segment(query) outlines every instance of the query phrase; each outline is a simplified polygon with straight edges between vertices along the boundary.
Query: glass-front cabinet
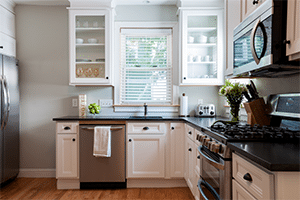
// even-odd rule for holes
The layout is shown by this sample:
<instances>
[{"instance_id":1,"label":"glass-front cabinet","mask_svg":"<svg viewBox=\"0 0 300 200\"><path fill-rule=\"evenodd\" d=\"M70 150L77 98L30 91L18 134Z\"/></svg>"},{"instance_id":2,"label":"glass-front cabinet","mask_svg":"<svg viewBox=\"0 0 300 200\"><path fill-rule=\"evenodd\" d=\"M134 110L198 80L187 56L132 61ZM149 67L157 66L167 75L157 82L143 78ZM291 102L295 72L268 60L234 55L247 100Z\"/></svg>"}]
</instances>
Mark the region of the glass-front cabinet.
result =
<instances>
[{"instance_id":1,"label":"glass-front cabinet","mask_svg":"<svg viewBox=\"0 0 300 200\"><path fill-rule=\"evenodd\" d=\"M85 85L112 85L111 68L111 19L111 15L110 10L83 10L69 9L69 17L70 59L70 85L84 86Z\"/></svg>"},{"instance_id":2,"label":"glass-front cabinet","mask_svg":"<svg viewBox=\"0 0 300 200\"><path fill-rule=\"evenodd\" d=\"M222 85L224 82L224 57L223 48L224 42L222 10L186 10L182 9L180 12L181 41L180 52L181 52L180 61L181 70L180 77L180 85Z\"/></svg>"}]
</instances>

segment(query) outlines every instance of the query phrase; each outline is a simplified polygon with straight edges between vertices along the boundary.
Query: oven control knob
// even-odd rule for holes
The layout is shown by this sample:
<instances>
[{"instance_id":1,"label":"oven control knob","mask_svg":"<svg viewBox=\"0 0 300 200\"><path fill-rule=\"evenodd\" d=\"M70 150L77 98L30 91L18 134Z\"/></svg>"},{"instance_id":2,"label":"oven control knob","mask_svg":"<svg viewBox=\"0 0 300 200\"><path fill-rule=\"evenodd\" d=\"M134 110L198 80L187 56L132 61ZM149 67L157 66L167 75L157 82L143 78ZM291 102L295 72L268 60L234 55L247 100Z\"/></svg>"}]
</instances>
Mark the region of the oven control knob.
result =
<instances>
[{"instance_id":1,"label":"oven control knob","mask_svg":"<svg viewBox=\"0 0 300 200\"><path fill-rule=\"evenodd\" d=\"M209 147L209 143L211 140L211 138L208 138L208 137L204 139L203 145L207 147Z\"/></svg>"},{"instance_id":2,"label":"oven control knob","mask_svg":"<svg viewBox=\"0 0 300 200\"><path fill-rule=\"evenodd\" d=\"M208 137L204 135L203 134L200 138L200 142L203 143L204 143L204 139Z\"/></svg>"},{"instance_id":3,"label":"oven control knob","mask_svg":"<svg viewBox=\"0 0 300 200\"><path fill-rule=\"evenodd\" d=\"M209 150L213 152L214 152L215 147L216 143L217 142L213 141L210 143Z\"/></svg>"},{"instance_id":4,"label":"oven control knob","mask_svg":"<svg viewBox=\"0 0 300 200\"><path fill-rule=\"evenodd\" d=\"M221 145L217 143L215 143L212 149L212 152L217 153L221 152L220 151L220 147Z\"/></svg>"},{"instance_id":5,"label":"oven control knob","mask_svg":"<svg viewBox=\"0 0 300 200\"><path fill-rule=\"evenodd\" d=\"M225 148L224 149L224 145L220 145L219 149L219 153L223 154L221 153L223 153Z\"/></svg>"},{"instance_id":6,"label":"oven control knob","mask_svg":"<svg viewBox=\"0 0 300 200\"><path fill-rule=\"evenodd\" d=\"M212 146L214 142L215 141L208 141L207 143L207 147L210 151L212 147Z\"/></svg>"}]
</instances>

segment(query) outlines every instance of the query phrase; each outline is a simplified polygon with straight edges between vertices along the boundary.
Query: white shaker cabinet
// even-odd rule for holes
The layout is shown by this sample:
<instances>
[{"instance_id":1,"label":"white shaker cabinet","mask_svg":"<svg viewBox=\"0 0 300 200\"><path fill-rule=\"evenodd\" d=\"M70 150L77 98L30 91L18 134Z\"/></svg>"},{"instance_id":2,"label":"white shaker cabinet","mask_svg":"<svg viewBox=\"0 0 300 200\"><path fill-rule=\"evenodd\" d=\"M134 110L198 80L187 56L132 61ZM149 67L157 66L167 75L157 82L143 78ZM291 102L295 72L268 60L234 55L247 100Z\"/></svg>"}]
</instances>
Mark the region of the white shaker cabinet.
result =
<instances>
[{"instance_id":1,"label":"white shaker cabinet","mask_svg":"<svg viewBox=\"0 0 300 200\"><path fill-rule=\"evenodd\" d=\"M246 18L255 10L267 0L240 0L241 8L242 8L241 11L242 20L244 20Z\"/></svg>"},{"instance_id":2,"label":"white shaker cabinet","mask_svg":"<svg viewBox=\"0 0 300 200\"><path fill-rule=\"evenodd\" d=\"M224 58L223 51L224 45L223 22L224 18L222 9L192 9L194 10L186 9L180 9L180 17L179 21L180 25L180 77L180 86L191 85L222 85L224 82Z\"/></svg>"},{"instance_id":3,"label":"white shaker cabinet","mask_svg":"<svg viewBox=\"0 0 300 200\"><path fill-rule=\"evenodd\" d=\"M70 85L80 86L91 85L89 86L98 85L112 85L112 80L111 54L112 50L112 13L111 9L98 9L100 10L93 9L87 10L76 8L69 8L69 62L70 66L69 75L69 81Z\"/></svg>"},{"instance_id":4,"label":"white shaker cabinet","mask_svg":"<svg viewBox=\"0 0 300 200\"><path fill-rule=\"evenodd\" d=\"M286 44L286 55L290 57L289 58L290 61L295 60L300 60L300 11L299 13L300 7L300 0L289 0L287 3L288 10L287 11L287 36L286 40L290 42Z\"/></svg>"},{"instance_id":5,"label":"white shaker cabinet","mask_svg":"<svg viewBox=\"0 0 300 200\"><path fill-rule=\"evenodd\" d=\"M128 123L127 149L127 178L165 178L165 138L166 132L164 123ZM137 130L141 130L138 133Z\"/></svg>"}]
</instances>

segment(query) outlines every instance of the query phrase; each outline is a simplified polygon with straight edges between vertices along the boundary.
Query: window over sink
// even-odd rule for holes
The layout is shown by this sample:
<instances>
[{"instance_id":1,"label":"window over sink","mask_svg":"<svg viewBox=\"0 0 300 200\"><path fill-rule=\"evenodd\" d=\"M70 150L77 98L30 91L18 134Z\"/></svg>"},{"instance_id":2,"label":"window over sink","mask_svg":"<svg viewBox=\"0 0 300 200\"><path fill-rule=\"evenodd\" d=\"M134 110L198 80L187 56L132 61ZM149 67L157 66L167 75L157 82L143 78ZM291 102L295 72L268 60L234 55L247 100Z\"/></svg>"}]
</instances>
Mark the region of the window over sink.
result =
<instances>
[{"instance_id":1,"label":"window over sink","mask_svg":"<svg viewBox=\"0 0 300 200\"><path fill-rule=\"evenodd\" d=\"M138 105L144 103L170 105L172 104L172 39L172 29L168 28L122 28L121 31L120 58L121 56L120 65L120 104L123 105L133 104Z\"/></svg>"}]
</instances>

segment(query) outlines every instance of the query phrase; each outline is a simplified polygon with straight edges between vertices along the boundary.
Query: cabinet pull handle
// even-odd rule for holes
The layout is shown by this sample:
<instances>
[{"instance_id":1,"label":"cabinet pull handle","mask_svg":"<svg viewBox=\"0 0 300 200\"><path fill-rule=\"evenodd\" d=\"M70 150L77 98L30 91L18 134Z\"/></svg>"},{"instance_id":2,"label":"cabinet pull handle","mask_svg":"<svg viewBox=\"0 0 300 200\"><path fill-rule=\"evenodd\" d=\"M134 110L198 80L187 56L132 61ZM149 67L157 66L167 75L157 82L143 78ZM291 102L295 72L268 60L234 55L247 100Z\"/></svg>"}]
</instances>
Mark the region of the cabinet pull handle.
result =
<instances>
[{"instance_id":1,"label":"cabinet pull handle","mask_svg":"<svg viewBox=\"0 0 300 200\"><path fill-rule=\"evenodd\" d=\"M130 142L133 140L129 139L129 143Z\"/></svg>"},{"instance_id":2,"label":"cabinet pull handle","mask_svg":"<svg viewBox=\"0 0 300 200\"><path fill-rule=\"evenodd\" d=\"M68 126L64 127L64 130L68 130L72 129Z\"/></svg>"},{"instance_id":3,"label":"cabinet pull handle","mask_svg":"<svg viewBox=\"0 0 300 200\"><path fill-rule=\"evenodd\" d=\"M75 138L73 138L72 141L75 141Z\"/></svg>"},{"instance_id":4,"label":"cabinet pull handle","mask_svg":"<svg viewBox=\"0 0 300 200\"><path fill-rule=\"evenodd\" d=\"M285 40L284 39L283 44L290 44L290 40Z\"/></svg>"},{"instance_id":5,"label":"cabinet pull handle","mask_svg":"<svg viewBox=\"0 0 300 200\"><path fill-rule=\"evenodd\" d=\"M188 151L192 151L191 147L190 149L189 147Z\"/></svg>"},{"instance_id":6,"label":"cabinet pull handle","mask_svg":"<svg viewBox=\"0 0 300 200\"><path fill-rule=\"evenodd\" d=\"M106 77L106 79L109 79L109 77Z\"/></svg>"},{"instance_id":7,"label":"cabinet pull handle","mask_svg":"<svg viewBox=\"0 0 300 200\"><path fill-rule=\"evenodd\" d=\"M190 131L187 133L191 135L193 133Z\"/></svg>"},{"instance_id":8,"label":"cabinet pull handle","mask_svg":"<svg viewBox=\"0 0 300 200\"><path fill-rule=\"evenodd\" d=\"M0 49L3 49L3 46L0 46Z\"/></svg>"},{"instance_id":9,"label":"cabinet pull handle","mask_svg":"<svg viewBox=\"0 0 300 200\"><path fill-rule=\"evenodd\" d=\"M176 128L172 127L170 128L173 130Z\"/></svg>"},{"instance_id":10,"label":"cabinet pull handle","mask_svg":"<svg viewBox=\"0 0 300 200\"><path fill-rule=\"evenodd\" d=\"M253 0L253 5L258 4L259 0Z\"/></svg>"},{"instance_id":11,"label":"cabinet pull handle","mask_svg":"<svg viewBox=\"0 0 300 200\"><path fill-rule=\"evenodd\" d=\"M199 156L198 154L197 159L200 159L200 155Z\"/></svg>"},{"instance_id":12,"label":"cabinet pull handle","mask_svg":"<svg viewBox=\"0 0 300 200\"><path fill-rule=\"evenodd\" d=\"M149 130L149 127L143 127L143 130Z\"/></svg>"},{"instance_id":13,"label":"cabinet pull handle","mask_svg":"<svg viewBox=\"0 0 300 200\"><path fill-rule=\"evenodd\" d=\"M252 178L250 174L248 173L246 173L243 177L243 179L248 180L246 181L252 182Z\"/></svg>"}]
</instances>

